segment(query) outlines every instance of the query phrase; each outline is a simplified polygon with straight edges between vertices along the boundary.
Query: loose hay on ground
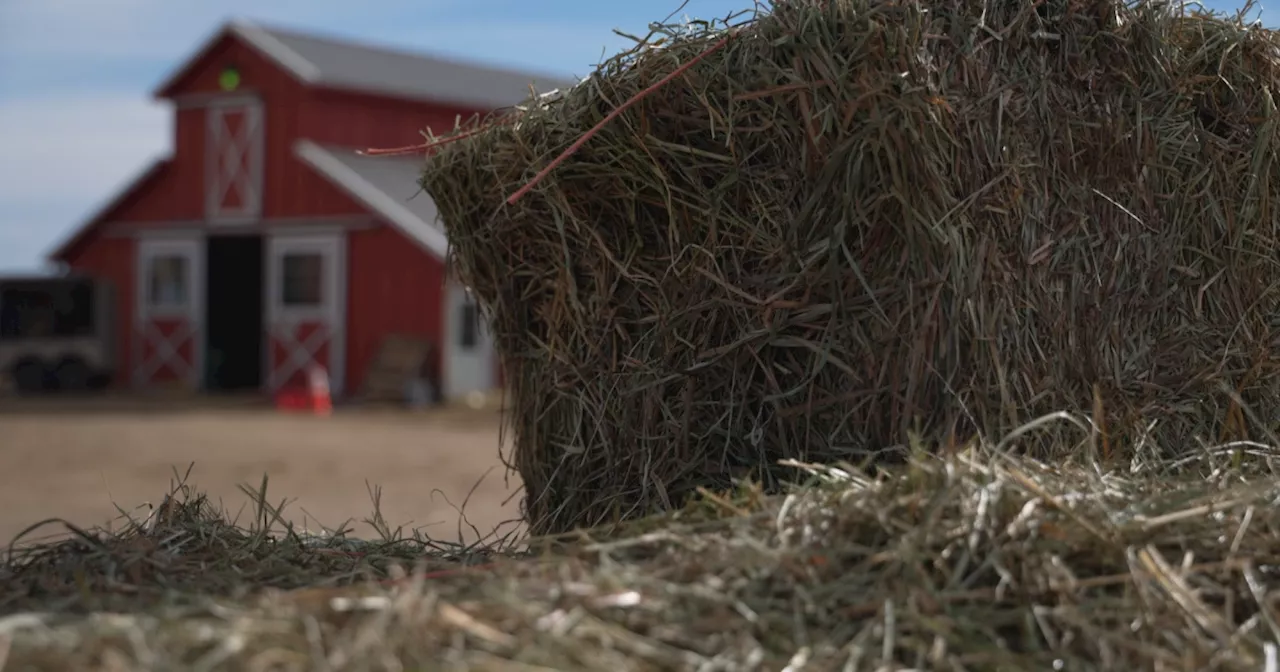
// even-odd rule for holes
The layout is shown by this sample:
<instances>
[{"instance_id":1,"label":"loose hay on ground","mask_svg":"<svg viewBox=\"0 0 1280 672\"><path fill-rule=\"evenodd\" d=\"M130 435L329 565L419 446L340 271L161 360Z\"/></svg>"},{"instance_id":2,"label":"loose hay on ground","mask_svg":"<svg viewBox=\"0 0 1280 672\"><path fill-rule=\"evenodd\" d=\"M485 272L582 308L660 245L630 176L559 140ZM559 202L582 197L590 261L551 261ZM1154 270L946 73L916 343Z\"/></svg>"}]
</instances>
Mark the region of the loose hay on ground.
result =
<instances>
[{"instance_id":1,"label":"loose hay on ground","mask_svg":"<svg viewBox=\"0 0 1280 672\"><path fill-rule=\"evenodd\" d=\"M197 498L177 505L181 515L134 542L101 536L23 552L0 570L0 669L9 670L734 670L942 669L961 670L1273 670L1280 627L1274 607L1280 562L1280 510L1273 452L1261 447L1239 446L1186 457L1181 463L1149 464L1105 472L1094 466L1053 467L978 449L947 459L919 453L905 466L871 479L850 467L787 466L801 483L783 496L765 496L746 483L733 492L709 493L677 512L563 540L558 551L500 558L489 568L429 577L415 572L401 578L386 563L366 563L228 526ZM422 550L403 545L384 552L410 567ZM334 588L361 573L381 580ZM107 603L118 613L75 614ZM288 591L250 589L272 585L317 587ZM189 594L183 601L161 595L174 587Z\"/></svg>"},{"instance_id":2,"label":"loose hay on ground","mask_svg":"<svg viewBox=\"0 0 1280 672\"><path fill-rule=\"evenodd\" d=\"M782 458L829 462L902 446L913 429L933 438L1004 435L1024 416L1097 407L1110 450L1180 450L1185 440L1262 434L1277 424L1280 388L1274 357L1275 319L1280 313L1280 175L1275 168L1280 141L1280 40L1275 32L1172 3L1138 1L788 0L736 28L671 26L658 30L664 41L617 56L579 86L441 139L421 181L439 208L457 270L490 315L511 392L512 462L526 487L525 512L535 532L556 532L671 508L700 485L722 485L754 469L770 484L785 473L773 467ZM514 204L506 200L618 108L641 95ZM1241 413L1238 399L1267 417ZM1046 437L1040 453L1065 444Z\"/></svg>"},{"instance_id":3,"label":"loose hay on ground","mask_svg":"<svg viewBox=\"0 0 1280 672\"><path fill-rule=\"evenodd\" d=\"M376 543L352 538L345 527L318 533L297 530L280 515L285 503L274 504L266 497L266 478L258 489L243 488L254 504L248 524L220 509L204 495L194 491L183 481L142 519L126 515L121 529L87 531L56 519L31 526L31 532L65 526L66 538L56 543L22 543L35 534L21 534L7 550L0 576L0 614L39 609L79 613L136 609L139 605L179 607L210 594L226 596L261 590L350 585L384 576L391 564L428 560L427 570L441 570L476 564L508 547L514 535L502 535L503 525L469 544L427 538L418 533L391 528L378 512L366 521L383 536Z\"/></svg>"}]
</instances>

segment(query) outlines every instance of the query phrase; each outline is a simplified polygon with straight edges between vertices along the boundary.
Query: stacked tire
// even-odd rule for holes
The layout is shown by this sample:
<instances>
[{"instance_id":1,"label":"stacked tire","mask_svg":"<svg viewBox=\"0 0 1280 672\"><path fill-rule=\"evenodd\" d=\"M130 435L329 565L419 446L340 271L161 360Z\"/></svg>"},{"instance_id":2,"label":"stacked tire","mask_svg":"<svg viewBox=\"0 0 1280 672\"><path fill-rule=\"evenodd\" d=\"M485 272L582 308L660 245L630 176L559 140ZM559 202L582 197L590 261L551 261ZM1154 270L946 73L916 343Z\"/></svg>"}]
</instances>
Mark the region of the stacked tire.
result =
<instances>
[{"instance_id":1,"label":"stacked tire","mask_svg":"<svg viewBox=\"0 0 1280 672\"><path fill-rule=\"evenodd\" d=\"M17 392L21 394L35 394L54 391L73 392L81 392L97 387L94 373L82 358L75 356L65 356L53 362L37 357L24 358L15 363L10 372Z\"/></svg>"}]
</instances>

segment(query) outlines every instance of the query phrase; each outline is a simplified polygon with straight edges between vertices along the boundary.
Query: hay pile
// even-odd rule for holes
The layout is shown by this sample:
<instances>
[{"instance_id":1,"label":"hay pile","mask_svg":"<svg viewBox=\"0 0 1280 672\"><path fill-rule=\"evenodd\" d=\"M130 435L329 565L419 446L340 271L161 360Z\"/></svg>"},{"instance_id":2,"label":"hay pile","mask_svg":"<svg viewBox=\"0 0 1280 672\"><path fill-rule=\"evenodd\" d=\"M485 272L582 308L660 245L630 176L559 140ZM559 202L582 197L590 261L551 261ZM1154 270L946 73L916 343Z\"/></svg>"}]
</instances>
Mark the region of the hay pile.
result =
<instances>
[{"instance_id":1,"label":"hay pile","mask_svg":"<svg viewBox=\"0 0 1280 672\"><path fill-rule=\"evenodd\" d=\"M1241 446L1192 455L1178 463L1146 463L1107 472L1075 465L1052 467L979 449L946 460L923 453L873 480L848 467L784 466L804 486L777 497L763 497L754 485L706 495L679 512L626 524L606 537L589 530L551 554L506 559L455 574L431 573L449 561L412 542L373 544L361 559L344 558L337 540L320 547L233 526L198 498L178 500L172 516L160 525L119 535L98 534L26 551L0 564L0 668L9 671L389 671L393 670L798 672L834 670L1024 670L1209 671L1277 669L1280 508L1273 449Z\"/></svg>"},{"instance_id":2,"label":"hay pile","mask_svg":"<svg viewBox=\"0 0 1280 672\"><path fill-rule=\"evenodd\" d=\"M856 461L906 444L912 431L942 440L1003 435L1021 418L1063 409L1090 411L1102 432L1098 450L1115 455L1184 449L1188 441L1262 435L1280 420L1280 385L1271 351L1279 312L1280 38L1261 27L1147 1L793 0L732 28L693 28L617 57L570 91L461 131L465 136L438 145L421 181L440 209L458 271L490 314L512 394L513 463L528 490L524 510L535 532L554 532L675 507L699 485L720 486L753 469L772 487L779 458ZM609 114L646 91L513 204L505 201ZM1070 445L1047 438L1033 452Z\"/></svg>"}]
</instances>

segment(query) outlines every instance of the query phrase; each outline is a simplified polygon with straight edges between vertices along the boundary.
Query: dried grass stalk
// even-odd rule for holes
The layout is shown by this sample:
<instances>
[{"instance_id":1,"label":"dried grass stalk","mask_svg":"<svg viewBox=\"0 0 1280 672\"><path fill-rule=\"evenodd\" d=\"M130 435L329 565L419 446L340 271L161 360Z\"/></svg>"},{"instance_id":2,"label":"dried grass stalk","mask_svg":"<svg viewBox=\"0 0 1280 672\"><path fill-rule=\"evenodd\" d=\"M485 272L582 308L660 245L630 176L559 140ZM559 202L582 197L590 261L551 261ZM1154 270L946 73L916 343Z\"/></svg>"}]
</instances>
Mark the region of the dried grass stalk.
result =
<instances>
[{"instance_id":1,"label":"dried grass stalk","mask_svg":"<svg viewBox=\"0 0 1280 672\"><path fill-rule=\"evenodd\" d=\"M314 545L238 527L196 495L179 498L168 521L118 536L92 530L79 539L28 549L0 561L0 662L5 670L115 672L122 670L282 671L494 670L756 672L784 670L1048 670L1251 671L1276 669L1280 564L1277 452L1264 446L1238 447L1173 462L1150 461L1109 471L1047 464L979 449L944 459L919 451L907 465L871 479L847 467L785 466L807 485L770 498L750 486L697 499L684 509L610 529L583 532L557 554L493 554L489 568L440 574L430 567L458 562L456 549L430 550L410 541L369 544L364 561L340 560L340 538ZM353 570L377 580L352 580Z\"/></svg>"},{"instance_id":2,"label":"dried grass stalk","mask_svg":"<svg viewBox=\"0 0 1280 672\"><path fill-rule=\"evenodd\" d=\"M490 315L512 395L513 463L527 487L525 512L535 533L555 532L674 507L701 485L722 486L747 469L776 486L778 459L857 461L918 431L930 437L1000 436L1020 419L1056 410L1096 410L1107 451L1181 450L1195 437L1213 440L1276 426L1280 390L1270 354L1280 304L1278 255L1280 41L1273 30L1149 1L792 0L733 28L696 29L620 55L572 90L465 130L473 135L439 148L423 173L453 245L453 263ZM617 107L726 37L728 43L623 112L512 205L504 201ZM1071 444L1046 436L1038 449Z\"/></svg>"}]
</instances>

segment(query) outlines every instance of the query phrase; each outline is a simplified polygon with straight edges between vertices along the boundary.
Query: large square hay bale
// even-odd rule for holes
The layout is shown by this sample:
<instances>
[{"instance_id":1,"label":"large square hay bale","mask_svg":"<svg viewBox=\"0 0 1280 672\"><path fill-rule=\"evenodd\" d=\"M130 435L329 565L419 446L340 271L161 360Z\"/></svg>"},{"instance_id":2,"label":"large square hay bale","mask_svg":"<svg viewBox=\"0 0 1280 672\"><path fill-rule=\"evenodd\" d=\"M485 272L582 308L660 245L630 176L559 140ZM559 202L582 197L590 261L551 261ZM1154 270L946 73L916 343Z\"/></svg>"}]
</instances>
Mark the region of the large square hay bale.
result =
<instances>
[{"instance_id":1,"label":"large square hay bale","mask_svg":"<svg viewBox=\"0 0 1280 672\"><path fill-rule=\"evenodd\" d=\"M675 506L699 486L723 486L747 470L774 484L778 460L851 461L906 443L911 432L938 439L1001 435L1031 417L1065 409L1095 420L1109 451L1182 451L1232 432L1266 432L1280 419L1280 387L1271 350L1280 318L1280 176L1275 168L1280 139L1280 42L1274 32L1205 14L1176 12L1154 2L952 0L787 1L733 30L707 28L620 56L569 92L489 120L433 153L422 182L442 212L457 269L490 315L511 391L514 464L527 488L525 509L534 532L555 532ZM619 114L513 204L506 199L614 110L697 57L702 58Z\"/></svg>"}]
</instances>

